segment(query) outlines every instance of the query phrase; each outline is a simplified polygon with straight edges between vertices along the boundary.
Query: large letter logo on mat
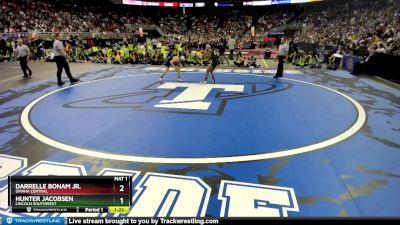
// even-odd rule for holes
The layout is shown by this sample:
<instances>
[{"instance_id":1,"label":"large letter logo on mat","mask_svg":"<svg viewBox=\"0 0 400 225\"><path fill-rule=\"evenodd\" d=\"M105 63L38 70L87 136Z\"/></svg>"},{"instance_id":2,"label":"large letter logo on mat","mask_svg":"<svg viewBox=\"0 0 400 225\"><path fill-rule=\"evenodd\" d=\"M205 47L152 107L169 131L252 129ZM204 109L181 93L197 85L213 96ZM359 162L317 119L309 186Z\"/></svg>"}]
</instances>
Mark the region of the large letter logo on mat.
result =
<instances>
[{"instance_id":1,"label":"large letter logo on mat","mask_svg":"<svg viewBox=\"0 0 400 225\"><path fill-rule=\"evenodd\" d=\"M220 215L222 217L288 217L287 211L292 211L299 212L298 206L294 191L292 188L262 185L230 181L222 181L221 184L218 199L222 200L222 205Z\"/></svg>"},{"instance_id":2,"label":"large letter logo on mat","mask_svg":"<svg viewBox=\"0 0 400 225\"><path fill-rule=\"evenodd\" d=\"M153 107L164 108L186 109L199 110L207 110L211 104L211 102L205 102L203 101L211 91L213 89L222 89L226 92L237 92L242 93L244 90L244 85L213 84L203 85L205 84L187 83L182 83L170 82L162 85L157 88L162 89L166 89L173 90L179 87L184 87L187 89L177 96L172 100L162 100Z\"/></svg>"},{"instance_id":3,"label":"large letter logo on mat","mask_svg":"<svg viewBox=\"0 0 400 225\"><path fill-rule=\"evenodd\" d=\"M147 173L143 178L135 189L137 190L134 196L133 207L128 216L153 217L204 217L207 208L211 190L211 188L199 178L195 177L173 175L152 173Z\"/></svg>"},{"instance_id":4,"label":"large letter logo on mat","mask_svg":"<svg viewBox=\"0 0 400 225\"><path fill-rule=\"evenodd\" d=\"M187 114L221 116L224 111L228 101L270 94L286 90L292 87L292 84L285 82L277 84L270 82L249 82L217 84L203 84L192 82L166 82L164 83L156 82L145 86L139 90L132 90L122 91L115 94L109 93L82 99L75 99L69 102L63 103L63 107L71 109L109 109L113 108L117 109L126 108L136 111Z\"/></svg>"}]
</instances>

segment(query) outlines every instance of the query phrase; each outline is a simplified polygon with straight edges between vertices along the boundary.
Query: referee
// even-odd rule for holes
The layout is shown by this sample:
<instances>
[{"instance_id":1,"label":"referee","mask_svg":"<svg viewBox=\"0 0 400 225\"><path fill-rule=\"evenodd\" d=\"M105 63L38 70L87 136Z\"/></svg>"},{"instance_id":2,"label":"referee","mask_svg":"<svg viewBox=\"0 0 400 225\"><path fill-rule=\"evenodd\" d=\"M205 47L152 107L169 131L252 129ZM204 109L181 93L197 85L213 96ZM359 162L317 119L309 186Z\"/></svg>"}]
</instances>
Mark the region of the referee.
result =
<instances>
[{"instance_id":1,"label":"referee","mask_svg":"<svg viewBox=\"0 0 400 225\"><path fill-rule=\"evenodd\" d=\"M287 60L289 51L289 46L286 42L286 38L283 37L281 40L281 43L279 47L278 54L278 58L279 62L277 72L274 78L278 78L283 76L284 62L284 60Z\"/></svg>"},{"instance_id":2,"label":"referee","mask_svg":"<svg viewBox=\"0 0 400 225\"><path fill-rule=\"evenodd\" d=\"M21 68L24 74L23 78L27 78L32 76L32 72L28 66L28 57L30 53L30 50L28 46L23 43L22 39L18 39L17 43L18 45L16 49L17 56L19 59ZM27 70L29 72L29 76L27 72Z\"/></svg>"},{"instance_id":3,"label":"referee","mask_svg":"<svg viewBox=\"0 0 400 225\"><path fill-rule=\"evenodd\" d=\"M63 43L61 41L61 37L60 33L56 33L55 36L55 40L53 44L54 60L56 62L57 66L57 75L58 85L61 86L64 84L61 79L62 70L65 69L65 71L69 79L71 84L79 81L79 79L75 79L71 74L69 66L66 60L67 55L66 54Z\"/></svg>"}]
</instances>

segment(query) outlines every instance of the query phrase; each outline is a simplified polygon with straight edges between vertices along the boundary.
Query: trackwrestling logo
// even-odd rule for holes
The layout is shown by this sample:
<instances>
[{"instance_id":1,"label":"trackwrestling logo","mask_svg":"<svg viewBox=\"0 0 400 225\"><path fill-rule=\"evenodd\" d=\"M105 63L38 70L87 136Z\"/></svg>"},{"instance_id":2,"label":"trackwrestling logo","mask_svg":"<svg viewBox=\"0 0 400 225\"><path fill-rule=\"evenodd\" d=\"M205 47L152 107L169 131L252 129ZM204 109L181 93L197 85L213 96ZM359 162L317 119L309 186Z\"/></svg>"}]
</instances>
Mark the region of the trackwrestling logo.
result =
<instances>
[{"instance_id":1,"label":"trackwrestling logo","mask_svg":"<svg viewBox=\"0 0 400 225\"><path fill-rule=\"evenodd\" d=\"M271 82L254 82L223 84L204 84L189 82L155 82L148 86L144 87L141 91L129 93L118 94L106 96L102 96L78 100L66 103L63 106L67 108L129 108L138 111L156 112L194 114L221 116L223 113L228 101L237 99L269 94L286 90L292 87L292 84L284 82L275 83Z\"/></svg>"}]
</instances>

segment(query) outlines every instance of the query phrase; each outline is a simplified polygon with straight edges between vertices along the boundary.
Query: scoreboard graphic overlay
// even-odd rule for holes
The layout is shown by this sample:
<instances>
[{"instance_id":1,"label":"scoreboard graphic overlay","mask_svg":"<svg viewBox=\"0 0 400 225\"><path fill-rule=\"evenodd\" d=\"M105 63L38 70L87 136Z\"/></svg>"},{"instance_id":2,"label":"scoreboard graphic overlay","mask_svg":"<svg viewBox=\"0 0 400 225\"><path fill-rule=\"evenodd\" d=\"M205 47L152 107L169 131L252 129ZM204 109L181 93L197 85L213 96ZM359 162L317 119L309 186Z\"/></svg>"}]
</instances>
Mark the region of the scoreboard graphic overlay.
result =
<instances>
[{"instance_id":1,"label":"scoreboard graphic overlay","mask_svg":"<svg viewBox=\"0 0 400 225\"><path fill-rule=\"evenodd\" d=\"M90 176L80 177L58 176L11 176L9 179L9 202L12 212L104 212L108 212L114 209L114 207L129 208L131 201L131 176Z\"/></svg>"}]
</instances>

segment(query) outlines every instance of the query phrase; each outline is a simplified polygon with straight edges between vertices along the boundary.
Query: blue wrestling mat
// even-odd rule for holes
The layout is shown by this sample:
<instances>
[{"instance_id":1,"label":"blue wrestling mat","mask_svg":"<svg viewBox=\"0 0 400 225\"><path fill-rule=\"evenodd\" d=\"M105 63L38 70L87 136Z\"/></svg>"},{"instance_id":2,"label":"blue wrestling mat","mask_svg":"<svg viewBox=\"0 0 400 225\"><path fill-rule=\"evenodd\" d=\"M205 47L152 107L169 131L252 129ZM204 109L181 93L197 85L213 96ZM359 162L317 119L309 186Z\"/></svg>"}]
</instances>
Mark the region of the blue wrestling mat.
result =
<instances>
[{"instance_id":1,"label":"blue wrestling mat","mask_svg":"<svg viewBox=\"0 0 400 225\"><path fill-rule=\"evenodd\" d=\"M1 93L0 110L1 147L0 164L15 165L7 174L41 175L130 174L134 176L134 206L128 216L280 216L284 217L325 216L400 216L400 167L398 163L400 159L400 90L371 79L354 77L342 71L329 72L299 71L288 72L283 79L276 79L259 71L217 70L216 75L217 83L200 84L205 74L203 70L192 69L182 72L183 82L178 82L175 72L170 72L163 81L158 81L162 68L116 66L111 68L82 75L81 83L60 88L49 81L23 86ZM165 200L173 189L181 195L165 214L140 204L162 205L164 201L158 200L148 194L166 189ZM10 215L8 207L1 202L0 214ZM185 199L185 192L190 190L194 199ZM3 177L2 190L6 190L7 185ZM179 186L172 186L179 181Z\"/></svg>"}]
</instances>

